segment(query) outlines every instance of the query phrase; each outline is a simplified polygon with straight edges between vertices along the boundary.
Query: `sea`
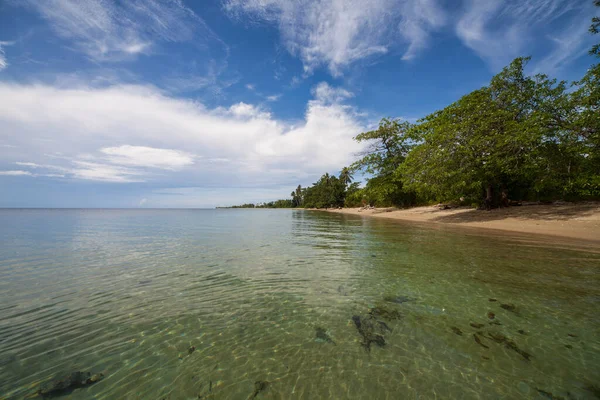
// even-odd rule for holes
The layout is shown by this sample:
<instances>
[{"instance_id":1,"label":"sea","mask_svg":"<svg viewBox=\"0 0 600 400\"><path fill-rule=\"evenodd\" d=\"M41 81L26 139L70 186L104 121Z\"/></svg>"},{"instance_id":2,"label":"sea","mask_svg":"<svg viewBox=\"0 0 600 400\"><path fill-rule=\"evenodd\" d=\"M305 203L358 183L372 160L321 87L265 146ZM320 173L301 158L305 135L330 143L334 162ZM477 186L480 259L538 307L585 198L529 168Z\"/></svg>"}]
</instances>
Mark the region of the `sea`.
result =
<instances>
[{"instance_id":1,"label":"sea","mask_svg":"<svg viewBox=\"0 0 600 400\"><path fill-rule=\"evenodd\" d=\"M452 226L391 221L316 211L272 209L128 209L0 209L0 399L54 398L68 399L594 399L600 398L600 249L597 243Z\"/></svg>"}]
</instances>

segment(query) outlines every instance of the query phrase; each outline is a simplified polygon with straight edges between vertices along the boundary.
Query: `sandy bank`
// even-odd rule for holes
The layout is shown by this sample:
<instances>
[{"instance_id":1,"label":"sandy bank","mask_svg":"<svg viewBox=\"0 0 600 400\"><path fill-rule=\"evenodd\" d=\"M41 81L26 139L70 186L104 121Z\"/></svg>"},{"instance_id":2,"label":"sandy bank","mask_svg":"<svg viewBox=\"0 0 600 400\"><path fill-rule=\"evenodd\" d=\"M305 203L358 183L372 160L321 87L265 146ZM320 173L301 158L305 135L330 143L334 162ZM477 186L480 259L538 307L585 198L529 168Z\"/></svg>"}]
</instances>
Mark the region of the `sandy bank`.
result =
<instances>
[{"instance_id":1,"label":"sandy bank","mask_svg":"<svg viewBox=\"0 0 600 400\"><path fill-rule=\"evenodd\" d=\"M408 209L380 209L359 211L358 208L335 210L327 210L334 213L352 214L360 216L441 224L453 224L461 226L502 230L523 233L551 235L598 242L600 247L600 203L596 202L578 203L579 204L566 203L547 205L529 205L484 211L467 208L461 208L442 210L435 206L419 207Z\"/></svg>"}]
</instances>

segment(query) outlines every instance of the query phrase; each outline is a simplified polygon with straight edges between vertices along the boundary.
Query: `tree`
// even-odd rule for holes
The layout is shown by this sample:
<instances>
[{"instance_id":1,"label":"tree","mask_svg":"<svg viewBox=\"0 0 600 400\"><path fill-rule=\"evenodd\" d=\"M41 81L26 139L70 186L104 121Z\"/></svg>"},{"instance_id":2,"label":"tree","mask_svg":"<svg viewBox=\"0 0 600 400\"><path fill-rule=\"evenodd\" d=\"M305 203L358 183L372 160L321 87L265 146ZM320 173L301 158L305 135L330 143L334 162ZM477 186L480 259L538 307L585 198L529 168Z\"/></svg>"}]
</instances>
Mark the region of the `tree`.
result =
<instances>
[{"instance_id":1,"label":"tree","mask_svg":"<svg viewBox=\"0 0 600 400\"><path fill-rule=\"evenodd\" d=\"M347 167L343 167L341 171L339 177L340 181L346 186L348 186L352 181L353 177L352 170Z\"/></svg>"},{"instance_id":2,"label":"tree","mask_svg":"<svg viewBox=\"0 0 600 400\"><path fill-rule=\"evenodd\" d=\"M589 29L589 32L593 34L598 34L600 31L600 17L593 17L592 20L592 24ZM594 45L590 51L590 55L595 55L600 58L600 43L595 45ZM595 0L594 2L595 6L600 7L600 0Z\"/></svg>"},{"instance_id":3,"label":"tree","mask_svg":"<svg viewBox=\"0 0 600 400\"><path fill-rule=\"evenodd\" d=\"M491 80L490 85L470 93L444 109L425 117L414 131L416 138L420 143L408 156L401 170L405 186L418 192L422 197L442 201L457 200L461 197L476 202L480 199L499 201L499 191L531 185L537 178L541 169L546 166L543 151L543 142L555 140L559 122L564 113L560 106L565 105L565 83L550 80L544 75L529 77L524 75L524 68L530 58L518 58Z\"/></svg>"}]
</instances>

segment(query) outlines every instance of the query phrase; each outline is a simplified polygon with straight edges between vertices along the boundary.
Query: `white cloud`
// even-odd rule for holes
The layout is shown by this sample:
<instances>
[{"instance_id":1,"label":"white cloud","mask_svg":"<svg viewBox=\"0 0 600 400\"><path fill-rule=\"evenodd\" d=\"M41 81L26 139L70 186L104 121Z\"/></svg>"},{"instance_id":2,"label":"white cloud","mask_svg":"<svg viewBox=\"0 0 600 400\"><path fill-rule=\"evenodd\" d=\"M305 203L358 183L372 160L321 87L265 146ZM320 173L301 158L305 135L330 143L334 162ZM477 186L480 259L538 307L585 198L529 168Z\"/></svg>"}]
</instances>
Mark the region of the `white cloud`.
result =
<instances>
[{"instance_id":1,"label":"white cloud","mask_svg":"<svg viewBox=\"0 0 600 400\"><path fill-rule=\"evenodd\" d=\"M320 83L314 90L315 98L307 104L304 120L291 125L285 121L275 119L268 111L251 104L239 103L226 108L209 109L196 101L173 98L152 87L119 85L100 88L76 87L70 88L41 85L23 85L0 83L0 142L9 140L21 150L3 155L3 161L15 163L25 169L61 174L68 178L122 183L143 181L173 185L249 185L298 184L300 179L312 179L326 171L333 172L353 161L354 155L362 147L351 139L364 128L355 111L342 102L352 94L345 90Z\"/></svg>"},{"instance_id":2,"label":"white cloud","mask_svg":"<svg viewBox=\"0 0 600 400\"><path fill-rule=\"evenodd\" d=\"M327 82L320 82L317 86L313 88L312 92L316 99L325 102L340 102L353 97L352 93L342 88L337 88L331 87Z\"/></svg>"},{"instance_id":3,"label":"white cloud","mask_svg":"<svg viewBox=\"0 0 600 400\"><path fill-rule=\"evenodd\" d=\"M14 42L6 41L0 41L0 71L8 67L8 63L6 59L5 51L4 51L3 47L9 46L14 44Z\"/></svg>"},{"instance_id":4,"label":"white cloud","mask_svg":"<svg viewBox=\"0 0 600 400\"><path fill-rule=\"evenodd\" d=\"M79 48L89 56L97 60L118 60L149 51L155 42L174 42L187 41L197 37L196 33L201 32L201 38L215 35L201 19L180 0L130 0L126 1L104 0L25 0L26 4L37 11L48 21L59 36L74 41Z\"/></svg>"},{"instance_id":5,"label":"white cloud","mask_svg":"<svg viewBox=\"0 0 600 400\"><path fill-rule=\"evenodd\" d=\"M0 171L0 175L7 176L30 176L33 174L32 173L28 171L18 170L3 170L5 171Z\"/></svg>"},{"instance_id":6,"label":"white cloud","mask_svg":"<svg viewBox=\"0 0 600 400\"><path fill-rule=\"evenodd\" d=\"M362 0L225 0L225 9L233 16L248 15L262 21L272 22L278 24L284 43L291 53L299 56L307 73L322 65L327 66L333 75L341 75L343 68L354 62L374 55L386 53L394 42L401 41L409 46L404 59L414 58L418 50L426 46L431 31L440 28L445 22L445 13L435 0L372 0L367 3Z\"/></svg>"},{"instance_id":7,"label":"white cloud","mask_svg":"<svg viewBox=\"0 0 600 400\"><path fill-rule=\"evenodd\" d=\"M267 101L271 102L275 102L279 100L280 99L282 95L280 94L276 94L278 95L270 95L266 97Z\"/></svg>"},{"instance_id":8,"label":"white cloud","mask_svg":"<svg viewBox=\"0 0 600 400\"><path fill-rule=\"evenodd\" d=\"M100 151L108 156L108 161L114 164L130 166L156 168L170 170L178 170L182 168L193 164L194 155L181 151L168 149L163 149L140 146L123 145L118 147L110 147L102 148Z\"/></svg>"},{"instance_id":9,"label":"white cloud","mask_svg":"<svg viewBox=\"0 0 600 400\"><path fill-rule=\"evenodd\" d=\"M456 34L466 46L472 49L477 55L490 64L493 69L498 69L507 64L516 57L526 55L532 50L532 46L540 32L545 31L551 22L568 13L572 26L561 32L554 32L553 41L556 46L550 57L555 60L554 64L560 63L559 58L567 59L580 50L587 37L584 32L589 24L591 3L586 1L558 0L491 0L487 1L467 0L463 11L456 25Z\"/></svg>"},{"instance_id":10,"label":"white cloud","mask_svg":"<svg viewBox=\"0 0 600 400\"><path fill-rule=\"evenodd\" d=\"M245 87L249 90L254 91L255 89L255 85L251 84L246 84Z\"/></svg>"}]
</instances>

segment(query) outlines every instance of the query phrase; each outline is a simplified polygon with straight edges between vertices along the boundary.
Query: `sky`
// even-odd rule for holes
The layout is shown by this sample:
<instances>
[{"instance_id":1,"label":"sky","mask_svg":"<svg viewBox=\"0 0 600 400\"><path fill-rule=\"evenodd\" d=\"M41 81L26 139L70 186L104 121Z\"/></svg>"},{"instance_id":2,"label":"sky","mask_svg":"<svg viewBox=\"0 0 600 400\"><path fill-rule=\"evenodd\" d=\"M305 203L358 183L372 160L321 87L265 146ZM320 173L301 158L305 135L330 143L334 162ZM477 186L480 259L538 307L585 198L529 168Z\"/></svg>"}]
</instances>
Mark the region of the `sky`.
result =
<instances>
[{"instance_id":1,"label":"sky","mask_svg":"<svg viewBox=\"0 0 600 400\"><path fill-rule=\"evenodd\" d=\"M516 56L532 56L527 73L544 73L568 82L580 78L594 61L587 53L595 38L587 32L592 16L598 13L591 0L126 0L0 0L0 207L210 207L287 198L296 185L309 185L325 172L334 173L353 162L362 148L352 137L374 128L382 117L400 118L413 122L453 102L473 90L483 86Z\"/></svg>"}]
</instances>

